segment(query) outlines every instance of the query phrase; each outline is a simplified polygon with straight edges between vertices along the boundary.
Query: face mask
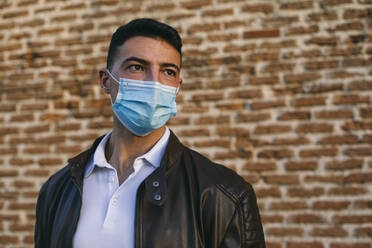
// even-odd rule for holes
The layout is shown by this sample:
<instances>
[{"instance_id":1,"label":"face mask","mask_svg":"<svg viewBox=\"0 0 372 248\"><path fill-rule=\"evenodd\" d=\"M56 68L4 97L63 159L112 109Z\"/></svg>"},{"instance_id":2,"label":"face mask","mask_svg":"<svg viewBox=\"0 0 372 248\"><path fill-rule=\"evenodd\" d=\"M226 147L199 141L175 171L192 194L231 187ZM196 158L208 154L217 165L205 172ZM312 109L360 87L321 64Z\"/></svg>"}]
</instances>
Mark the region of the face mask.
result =
<instances>
[{"instance_id":1,"label":"face mask","mask_svg":"<svg viewBox=\"0 0 372 248\"><path fill-rule=\"evenodd\" d=\"M178 89L174 87L164 85L159 82L134 80L124 78L120 78L120 81L113 77L109 71L107 70L112 79L119 84L119 89L115 101L112 105L113 111L122 124L131 132L138 136L144 136L161 127L169 120L169 118L176 115L177 109L175 101Z\"/></svg>"}]
</instances>

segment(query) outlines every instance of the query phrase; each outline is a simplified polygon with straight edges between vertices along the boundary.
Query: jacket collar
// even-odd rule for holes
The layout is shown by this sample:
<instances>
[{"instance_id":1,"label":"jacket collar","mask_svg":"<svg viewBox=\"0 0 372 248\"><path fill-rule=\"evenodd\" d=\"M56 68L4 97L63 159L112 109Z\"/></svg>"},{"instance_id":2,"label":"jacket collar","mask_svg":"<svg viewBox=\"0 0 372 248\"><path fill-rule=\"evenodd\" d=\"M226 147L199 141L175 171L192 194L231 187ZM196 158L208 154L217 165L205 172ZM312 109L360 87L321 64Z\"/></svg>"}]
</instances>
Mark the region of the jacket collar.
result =
<instances>
[{"instance_id":1,"label":"jacket collar","mask_svg":"<svg viewBox=\"0 0 372 248\"><path fill-rule=\"evenodd\" d=\"M165 172L175 165L177 161L182 154L184 147L171 129L170 134L169 140L162 159L160 165L149 177L145 179L145 183L148 199L152 203L156 205L161 205L165 202L166 198L166 187ZM104 135L95 140L91 148L81 153L75 157L68 160L68 165L72 176L77 185L81 193L83 182L83 178L85 169L91 157L94 153L99 143L103 139Z\"/></svg>"}]
</instances>

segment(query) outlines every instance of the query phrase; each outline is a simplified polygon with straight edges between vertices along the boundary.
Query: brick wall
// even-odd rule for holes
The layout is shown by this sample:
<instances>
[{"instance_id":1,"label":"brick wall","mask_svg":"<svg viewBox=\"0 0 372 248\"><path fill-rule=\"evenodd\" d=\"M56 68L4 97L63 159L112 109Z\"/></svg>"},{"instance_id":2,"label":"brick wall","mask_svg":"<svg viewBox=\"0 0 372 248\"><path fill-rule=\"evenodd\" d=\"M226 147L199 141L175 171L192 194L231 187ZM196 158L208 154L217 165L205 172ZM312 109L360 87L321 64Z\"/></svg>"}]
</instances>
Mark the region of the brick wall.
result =
<instances>
[{"instance_id":1,"label":"brick wall","mask_svg":"<svg viewBox=\"0 0 372 248\"><path fill-rule=\"evenodd\" d=\"M110 37L117 26L137 17L152 17L177 27L184 39L183 89L178 99L179 115L168 123L183 142L214 160L234 169L254 185L257 194L267 241L269 248L371 248L372 224L372 0L306 0L302 1L266 0L197 0L193 1L145 0L96 0L92 1L78 0L2 0L0 6L0 247L32 247L33 241L34 208L39 188L47 177L62 167L68 158L88 147L94 139L110 130L112 113L109 99L100 91L97 70L105 66L105 58Z\"/></svg>"}]
</instances>

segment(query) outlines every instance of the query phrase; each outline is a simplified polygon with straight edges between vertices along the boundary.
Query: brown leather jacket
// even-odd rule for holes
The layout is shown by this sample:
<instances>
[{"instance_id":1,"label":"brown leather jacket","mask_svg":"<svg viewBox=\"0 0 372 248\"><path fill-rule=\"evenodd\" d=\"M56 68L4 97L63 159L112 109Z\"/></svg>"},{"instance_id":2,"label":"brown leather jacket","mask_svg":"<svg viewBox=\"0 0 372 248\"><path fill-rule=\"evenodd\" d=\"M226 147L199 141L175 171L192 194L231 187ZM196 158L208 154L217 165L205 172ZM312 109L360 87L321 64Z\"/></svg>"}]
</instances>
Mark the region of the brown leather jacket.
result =
<instances>
[{"instance_id":1,"label":"brown leather jacket","mask_svg":"<svg viewBox=\"0 0 372 248\"><path fill-rule=\"evenodd\" d=\"M170 248L232 247L259 248L265 247L264 236L254 192L251 186L233 171L222 166L214 163L196 152L189 149L180 143L176 136L172 132L160 166L139 186L136 202L135 237L135 247ZM35 248L59 247L63 248L72 247L72 241L80 214L82 185L84 168L102 138L100 136L90 149L69 160L69 164L51 177L43 186L40 191L37 203L35 234ZM159 185L152 183L158 181Z\"/></svg>"}]
</instances>

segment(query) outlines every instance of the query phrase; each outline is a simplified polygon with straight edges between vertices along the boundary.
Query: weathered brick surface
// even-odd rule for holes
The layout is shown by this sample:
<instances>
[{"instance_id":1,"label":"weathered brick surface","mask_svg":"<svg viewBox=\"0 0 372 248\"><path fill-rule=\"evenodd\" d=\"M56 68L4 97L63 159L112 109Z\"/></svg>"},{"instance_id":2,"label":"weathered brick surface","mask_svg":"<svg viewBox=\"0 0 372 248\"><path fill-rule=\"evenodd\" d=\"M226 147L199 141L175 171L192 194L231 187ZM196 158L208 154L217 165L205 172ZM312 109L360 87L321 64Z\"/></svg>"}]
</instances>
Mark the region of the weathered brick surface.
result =
<instances>
[{"instance_id":1,"label":"weathered brick surface","mask_svg":"<svg viewBox=\"0 0 372 248\"><path fill-rule=\"evenodd\" d=\"M117 27L135 17L146 16L167 22L179 30L184 40L183 86L178 100L178 117L170 120L169 125L184 143L196 149L210 158L235 170L255 186L269 248L371 248L372 226L372 71L372 20L372 0L269 0L265 1L221 0L146 0L140 1L96 0L92 1L74 0L17 0L0 2L0 135L0 247L33 247L33 229L37 192L46 178L64 165L68 158L87 148L95 138L111 129L112 115L109 98L102 93L98 81L98 70L104 66L110 36Z\"/></svg>"}]
</instances>

